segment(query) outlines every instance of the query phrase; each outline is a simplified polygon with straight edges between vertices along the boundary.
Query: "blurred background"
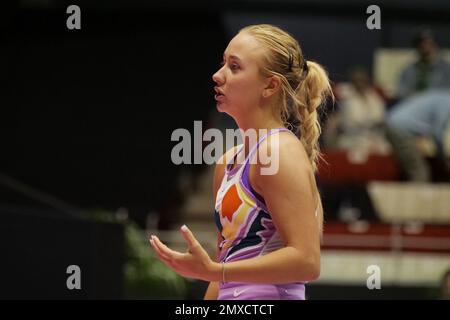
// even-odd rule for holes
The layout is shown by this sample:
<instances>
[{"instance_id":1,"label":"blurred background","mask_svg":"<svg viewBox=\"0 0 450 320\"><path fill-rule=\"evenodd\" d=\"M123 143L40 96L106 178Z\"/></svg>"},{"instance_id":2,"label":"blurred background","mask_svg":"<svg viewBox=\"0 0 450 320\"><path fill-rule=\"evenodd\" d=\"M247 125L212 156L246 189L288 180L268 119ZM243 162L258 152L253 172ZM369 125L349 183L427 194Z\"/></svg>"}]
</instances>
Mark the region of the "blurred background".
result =
<instances>
[{"instance_id":1,"label":"blurred background","mask_svg":"<svg viewBox=\"0 0 450 320\"><path fill-rule=\"evenodd\" d=\"M296 36L308 60L318 61L328 69L337 103L325 106L322 113L323 133L321 143L324 158L317 176L325 212L321 278L307 286L308 299L441 299L450 296L450 24L450 2L441 0L377 1L381 9L381 29L368 30L366 9L372 2L363 0L201 1L89 1L23 0L4 3L0 12L0 74L2 81L0 100L0 245L2 249L0 268L0 298L50 299L202 299L208 283L179 277L157 260L146 238L152 232L173 248L184 251L186 246L178 230L185 222L208 251L215 258L217 230L214 224L212 190L212 166L204 164L176 165L171 162L172 132L179 127L194 132L194 120L202 121L203 128L236 128L232 118L216 112L211 75L217 70L228 42L242 26L260 23L275 24ZM81 8L81 30L68 30L66 8L73 3ZM368 267L375 264L381 271L381 290L367 289ZM81 290L68 290L69 265L79 265L81 272Z\"/></svg>"}]
</instances>

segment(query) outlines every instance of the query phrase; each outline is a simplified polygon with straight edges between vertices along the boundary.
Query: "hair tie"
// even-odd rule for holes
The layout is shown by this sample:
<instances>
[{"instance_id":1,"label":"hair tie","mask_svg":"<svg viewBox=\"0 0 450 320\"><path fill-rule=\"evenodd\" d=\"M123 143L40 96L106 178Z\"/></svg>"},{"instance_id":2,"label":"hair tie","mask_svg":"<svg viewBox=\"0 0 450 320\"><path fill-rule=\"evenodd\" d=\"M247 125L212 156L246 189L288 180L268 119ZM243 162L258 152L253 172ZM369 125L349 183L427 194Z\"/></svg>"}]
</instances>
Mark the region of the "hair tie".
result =
<instances>
[{"instance_id":1,"label":"hair tie","mask_svg":"<svg viewBox=\"0 0 450 320\"><path fill-rule=\"evenodd\" d=\"M289 58L288 63L288 71L291 71L293 62L293 54L292 54L290 49L288 47L288 57L289 55L288 60Z\"/></svg>"},{"instance_id":2,"label":"hair tie","mask_svg":"<svg viewBox=\"0 0 450 320\"><path fill-rule=\"evenodd\" d=\"M309 68L307 64L307 60L305 58L304 61L302 68L304 72L305 70L305 73L308 73L309 72Z\"/></svg>"}]
</instances>

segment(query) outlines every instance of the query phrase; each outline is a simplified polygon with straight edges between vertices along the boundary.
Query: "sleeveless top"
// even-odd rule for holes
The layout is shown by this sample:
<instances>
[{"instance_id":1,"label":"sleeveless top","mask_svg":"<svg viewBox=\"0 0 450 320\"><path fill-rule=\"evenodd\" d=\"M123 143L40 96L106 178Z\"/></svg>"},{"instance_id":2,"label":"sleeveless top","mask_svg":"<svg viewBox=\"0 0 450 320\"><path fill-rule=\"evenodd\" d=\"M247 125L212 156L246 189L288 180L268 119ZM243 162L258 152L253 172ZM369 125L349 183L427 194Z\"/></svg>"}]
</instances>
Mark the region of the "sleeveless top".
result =
<instances>
[{"instance_id":1,"label":"sleeveless top","mask_svg":"<svg viewBox=\"0 0 450 320\"><path fill-rule=\"evenodd\" d=\"M228 262L251 258L277 250L284 246L283 242L274 224L271 216L261 195L254 191L250 184L249 177L250 161L256 153L260 144L270 135L283 131L292 132L285 128L272 129L255 144L250 151L243 164L236 163L235 167L231 169L235 159L239 153L243 150L243 144L238 146L233 158L227 163L224 176L217 194L215 204L215 223L222 236L222 240L219 246L220 251L219 258L219 262Z\"/></svg>"}]
</instances>

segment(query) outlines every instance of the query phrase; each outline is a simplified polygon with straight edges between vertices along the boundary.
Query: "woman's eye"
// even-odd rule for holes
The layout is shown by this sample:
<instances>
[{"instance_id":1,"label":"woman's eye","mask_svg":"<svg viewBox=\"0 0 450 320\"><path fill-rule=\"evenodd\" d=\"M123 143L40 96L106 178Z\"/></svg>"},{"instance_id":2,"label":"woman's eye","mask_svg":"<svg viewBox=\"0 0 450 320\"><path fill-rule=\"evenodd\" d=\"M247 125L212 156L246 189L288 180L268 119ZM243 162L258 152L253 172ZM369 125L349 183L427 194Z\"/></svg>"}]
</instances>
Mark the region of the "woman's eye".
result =
<instances>
[{"instance_id":1,"label":"woman's eye","mask_svg":"<svg viewBox=\"0 0 450 320\"><path fill-rule=\"evenodd\" d=\"M239 65L235 64L232 64L231 67L232 70L236 70L239 69Z\"/></svg>"},{"instance_id":2,"label":"woman's eye","mask_svg":"<svg viewBox=\"0 0 450 320\"><path fill-rule=\"evenodd\" d=\"M238 65L234 63L232 64L230 64L230 68L231 70L235 70L239 69L239 65ZM226 63L227 62L223 61L219 63L220 67L223 67Z\"/></svg>"}]
</instances>

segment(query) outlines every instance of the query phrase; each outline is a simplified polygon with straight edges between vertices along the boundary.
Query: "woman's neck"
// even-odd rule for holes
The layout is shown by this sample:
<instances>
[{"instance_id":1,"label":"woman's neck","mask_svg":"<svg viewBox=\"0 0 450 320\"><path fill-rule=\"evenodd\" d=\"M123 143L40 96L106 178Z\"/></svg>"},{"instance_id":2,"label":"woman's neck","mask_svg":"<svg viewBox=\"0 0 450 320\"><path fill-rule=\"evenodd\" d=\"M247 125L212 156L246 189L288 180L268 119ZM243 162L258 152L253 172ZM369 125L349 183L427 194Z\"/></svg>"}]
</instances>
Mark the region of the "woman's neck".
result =
<instances>
[{"instance_id":1,"label":"woman's neck","mask_svg":"<svg viewBox=\"0 0 450 320\"><path fill-rule=\"evenodd\" d=\"M243 136L243 141L245 148L246 154L252 148L253 144L260 140L260 138L266 134L272 129L283 128L284 126L281 120L275 119L274 117L266 116L259 114L255 114L250 117L248 116L240 118L236 118L235 120L242 134L249 133L249 136L252 137L253 132L248 132L254 130L256 137L256 141L251 141L251 139L245 139Z\"/></svg>"}]
</instances>

